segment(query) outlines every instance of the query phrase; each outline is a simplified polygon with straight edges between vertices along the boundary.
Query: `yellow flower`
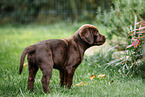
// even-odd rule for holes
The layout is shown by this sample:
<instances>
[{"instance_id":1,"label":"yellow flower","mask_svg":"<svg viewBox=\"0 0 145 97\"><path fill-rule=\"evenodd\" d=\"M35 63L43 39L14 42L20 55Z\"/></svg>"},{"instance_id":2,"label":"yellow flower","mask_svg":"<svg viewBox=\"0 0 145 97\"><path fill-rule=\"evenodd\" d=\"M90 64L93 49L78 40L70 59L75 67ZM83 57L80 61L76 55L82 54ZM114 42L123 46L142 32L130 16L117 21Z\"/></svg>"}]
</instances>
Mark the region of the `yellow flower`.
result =
<instances>
[{"instance_id":1,"label":"yellow flower","mask_svg":"<svg viewBox=\"0 0 145 97\"><path fill-rule=\"evenodd\" d=\"M99 77L97 78L101 78L105 79L106 75L105 74L101 74L97 76Z\"/></svg>"},{"instance_id":2,"label":"yellow flower","mask_svg":"<svg viewBox=\"0 0 145 97\"><path fill-rule=\"evenodd\" d=\"M91 75L90 79L93 80L96 76L97 75Z\"/></svg>"},{"instance_id":3,"label":"yellow flower","mask_svg":"<svg viewBox=\"0 0 145 97\"><path fill-rule=\"evenodd\" d=\"M28 63L24 63L23 66L26 67L27 67Z\"/></svg>"},{"instance_id":4,"label":"yellow flower","mask_svg":"<svg viewBox=\"0 0 145 97\"><path fill-rule=\"evenodd\" d=\"M74 86L84 86L88 84L86 83L82 81L82 82L79 83Z\"/></svg>"}]
</instances>

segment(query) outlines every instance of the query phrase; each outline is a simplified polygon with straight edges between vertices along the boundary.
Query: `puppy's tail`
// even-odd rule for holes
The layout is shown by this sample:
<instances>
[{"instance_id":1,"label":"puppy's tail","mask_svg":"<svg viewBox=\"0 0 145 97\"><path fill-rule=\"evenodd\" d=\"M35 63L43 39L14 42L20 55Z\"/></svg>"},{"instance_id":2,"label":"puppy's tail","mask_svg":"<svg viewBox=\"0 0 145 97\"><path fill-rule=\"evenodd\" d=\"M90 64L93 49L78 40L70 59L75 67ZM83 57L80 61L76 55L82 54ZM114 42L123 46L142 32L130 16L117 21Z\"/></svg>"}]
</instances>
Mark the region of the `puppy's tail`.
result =
<instances>
[{"instance_id":1,"label":"puppy's tail","mask_svg":"<svg viewBox=\"0 0 145 97\"><path fill-rule=\"evenodd\" d=\"M19 72L21 75L22 71L25 58L26 55L31 52L35 52L35 48L32 44L31 46L25 48L22 52L20 60Z\"/></svg>"}]
</instances>

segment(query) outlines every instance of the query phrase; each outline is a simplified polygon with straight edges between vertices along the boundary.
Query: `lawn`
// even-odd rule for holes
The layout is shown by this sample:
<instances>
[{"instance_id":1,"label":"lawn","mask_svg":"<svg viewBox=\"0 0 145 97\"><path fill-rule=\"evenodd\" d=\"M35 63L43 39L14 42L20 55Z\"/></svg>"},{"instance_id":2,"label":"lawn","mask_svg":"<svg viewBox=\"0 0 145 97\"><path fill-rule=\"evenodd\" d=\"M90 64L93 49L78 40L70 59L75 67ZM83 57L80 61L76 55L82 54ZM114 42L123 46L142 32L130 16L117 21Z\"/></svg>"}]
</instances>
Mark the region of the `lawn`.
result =
<instances>
[{"instance_id":1,"label":"lawn","mask_svg":"<svg viewBox=\"0 0 145 97\"><path fill-rule=\"evenodd\" d=\"M76 97L111 97L115 96L124 97L144 97L145 93L145 80L140 77L140 76L132 78L133 77L124 77L118 73L118 70L114 68L108 68L104 70L105 66L106 65L103 65L95 64L96 60L100 60L96 58L98 57L85 55L84 61L82 63L77 69L74 76L74 82L72 86L72 89L63 88L59 86L59 73L57 70L53 70L53 74L50 83L51 94L45 94L43 91L41 82L42 74L40 70L38 72L36 76L35 83L34 92L31 92L27 90L27 80L28 74L27 65L26 68L25 66L21 75L19 75L18 71L19 65L19 61L21 53L24 48L41 40L50 39L55 39L66 38L72 35L82 24L82 23L78 24L58 23L57 24L45 25L31 25L33 24L25 25L8 25L0 26L0 97L19 97L23 96L28 97L42 97L46 96L55 97L67 97L71 96ZM90 79L91 75L95 75L97 76L101 74L105 74L106 75L105 79L101 78L97 78L97 77L92 80ZM105 30L102 26L94 24L98 28L101 33L105 35ZM76 86L76 84L80 84L78 83L85 83L84 85ZM99 55L100 49L94 54ZM108 58L103 57L101 60L103 60ZM102 47L104 47L109 45L105 45ZM27 60L24 61L27 62Z\"/></svg>"}]
</instances>

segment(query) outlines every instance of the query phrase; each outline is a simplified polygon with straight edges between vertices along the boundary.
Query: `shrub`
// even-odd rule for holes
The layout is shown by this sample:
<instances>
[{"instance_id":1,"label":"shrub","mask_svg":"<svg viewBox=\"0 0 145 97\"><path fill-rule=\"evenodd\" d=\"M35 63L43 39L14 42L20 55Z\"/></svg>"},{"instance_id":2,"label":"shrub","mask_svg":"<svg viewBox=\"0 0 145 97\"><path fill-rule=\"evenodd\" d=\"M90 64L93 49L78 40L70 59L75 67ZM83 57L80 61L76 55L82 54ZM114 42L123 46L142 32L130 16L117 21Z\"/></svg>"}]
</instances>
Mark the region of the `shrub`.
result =
<instances>
[{"instance_id":1,"label":"shrub","mask_svg":"<svg viewBox=\"0 0 145 97\"><path fill-rule=\"evenodd\" d=\"M137 16L139 21L143 19L141 18L145 18L145 5L144 7L145 3L144 0L114 0L113 5L115 6L111 8L110 12L106 12L105 10L102 14L101 8L98 9L98 13L96 17L97 21L98 24L98 22L104 25L107 29L107 37L108 39L112 39L114 34L115 37L116 36L118 42L120 42L122 40L127 40L128 36L128 33L130 29L129 26L133 24L134 22L134 18L135 14Z\"/></svg>"},{"instance_id":2,"label":"shrub","mask_svg":"<svg viewBox=\"0 0 145 97\"><path fill-rule=\"evenodd\" d=\"M130 31L128 33L128 47L127 45L125 53L121 54L123 55L114 60L108 63L107 62L108 66L113 65L117 67L118 67L120 74L126 75L126 76L130 75L131 76L141 73L145 71L144 69L145 65L144 67L145 59L144 61L145 57L145 51L144 53L145 49L144 50L145 43L145 21L141 21L137 23L135 21L134 29L131 28L133 28L131 25Z\"/></svg>"},{"instance_id":3,"label":"shrub","mask_svg":"<svg viewBox=\"0 0 145 97\"><path fill-rule=\"evenodd\" d=\"M113 45L115 45L124 46L120 49L124 48L122 49L124 50L122 54L120 53L117 55L115 55L115 59L108 62L106 68L111 67L117 67L120 74L127 76L129 75L134 76L132 75L138 74L145 71L145 70L143 71L145 60L145 43L144 45L145 37L145 23L143 20L145 17L145 4L144 0L114 0L114 7L112 7L110 12L108 12L104 11L102 14L101 9L98 9L97 21L105 26L107 30L107 36L109 40L116 38L115 41L111 41L112 46ZM134 19L135 20L135 24L136 25L132 26L134 23ZM136 21L142 21L140 22L136 23L138 22Z\"/></svg>"}]
</instances>

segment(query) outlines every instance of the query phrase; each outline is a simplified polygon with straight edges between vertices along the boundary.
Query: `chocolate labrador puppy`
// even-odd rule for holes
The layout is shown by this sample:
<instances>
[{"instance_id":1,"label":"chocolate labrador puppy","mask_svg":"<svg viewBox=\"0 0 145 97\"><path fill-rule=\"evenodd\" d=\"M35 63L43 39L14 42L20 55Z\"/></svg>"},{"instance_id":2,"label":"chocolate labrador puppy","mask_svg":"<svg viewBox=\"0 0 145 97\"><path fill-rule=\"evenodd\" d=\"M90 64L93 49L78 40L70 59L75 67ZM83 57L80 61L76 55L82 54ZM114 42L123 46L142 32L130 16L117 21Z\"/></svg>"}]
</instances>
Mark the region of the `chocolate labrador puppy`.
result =
<instances>
[{"instance_id":1,"label":"chocolate labrador puppy","mask_svg":"<svg viewBox=\"0 0 145 97\"><path fill-rule=\"evenodd\" d=\"M78 28L80 29L76 31L74 35L68 38L64 39L53 39L41 41L35 44L25 48L21 54L19 71L20 73L21 74L23 67L24 60L26 55L28 54L27 58L28 62L28 64L29 76L27 81L28 87L28 89L33 90L34 84L34 79L37 72L39 68L40 68L43 74L42 80L41 80L43 87L43 89L45 93L49 93L50 91L49 86L49 82L52 75L52 69L54 68L59 70L60 74L60 82L61 86L66 85L70 89L73 81L73 76L76 69L81 62L82 62L85 50L90 47L95 45L98 46L104 44L105 40L106 40L105 36L101 35L98 31L98 30L95 26L87 24L86 24Z\"/></svg>"}]
</instances>

